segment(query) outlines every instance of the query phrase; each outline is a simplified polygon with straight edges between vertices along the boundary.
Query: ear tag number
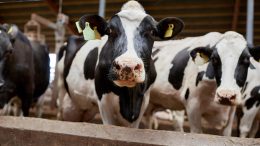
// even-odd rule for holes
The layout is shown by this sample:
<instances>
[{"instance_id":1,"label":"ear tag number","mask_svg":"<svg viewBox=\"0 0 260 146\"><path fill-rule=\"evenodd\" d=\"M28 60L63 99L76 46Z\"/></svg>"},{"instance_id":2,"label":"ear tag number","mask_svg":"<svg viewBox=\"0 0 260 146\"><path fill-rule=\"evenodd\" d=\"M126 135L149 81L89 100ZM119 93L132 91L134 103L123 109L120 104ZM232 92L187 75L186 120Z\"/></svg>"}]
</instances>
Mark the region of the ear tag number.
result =
<instances>
[{"instance_id":1,"label":"ear tag number","mask_svg":"<svg viewBox=\"0 0 260 146\"><path fill-rule=\"evenodd\" d=\"M74 24L76 24L77 29L79 33L82 33L82 30L79 24L79 21L78 21Z\"/></svg>"},{"instance_id":2,"label":"ear tag number","mask_svg":"<svg viewBox=\"0 0 260 146\"><path fill-rule=\"evenodd\" d=\"M90 27L88 22L86 22L85 25L85 29L83 31L83 35L85 40L94 40L95 38L95 33Z\"/></svg>"},{"instance_id":3,"label":"ear tag number","mask_svg":"<svg viewBox=\"0 0 260 146\"><path fill-rule=\"evenodd\" d=\"M165 33L164 37L167 38L172 36L173 32L174 24L168 24L168 28Z\"/></svg>"}]
</instances>

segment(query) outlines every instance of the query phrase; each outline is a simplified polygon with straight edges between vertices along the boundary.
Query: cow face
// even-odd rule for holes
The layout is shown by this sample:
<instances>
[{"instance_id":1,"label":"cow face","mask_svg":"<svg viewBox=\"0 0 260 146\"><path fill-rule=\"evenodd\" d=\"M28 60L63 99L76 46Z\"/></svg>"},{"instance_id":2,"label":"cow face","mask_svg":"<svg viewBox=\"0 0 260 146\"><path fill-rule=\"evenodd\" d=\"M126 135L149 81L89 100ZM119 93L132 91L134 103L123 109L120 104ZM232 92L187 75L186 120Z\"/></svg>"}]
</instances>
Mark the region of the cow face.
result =
<instances>
[{"instance_id":1,"label":"cow face","mask_svg":"<svg viewBox=\"0 0 260 146\"><path fill-rule=\"evenodd\" d=\"M107 69L108 71L108 76L111 81L116 85L120 87L134 87L137 83L141 83L145 81L146 75L149 69L151 61L151 56L153 43L155 39L171 39L182 30L183 26L183 22L177 18L168 18L161 20L158 24L150 15L146 14L143 8L138 2L134 1L130 1L122 7L120 12L115 15L107 22L102 18L98 16L83 16L79 22L81 27L83 28L86 21L88 22L92 28L96 26L99 33L102 35L106 34L108 37L107 41L104 46L100 55L99 65ZM174 26L172 32L169 37L164 37L164 35L170 25Z\"/></svg>"},{"instance_id":2,"label":"cow face","mask_svg":"<svg viewBox=\"0 0 260 146\"><path fill-rule=\"evenodd\" d=\"M236 105L241 103L241 96L240 89L244 86L247 76L248 68L250 64L250 54L248 50L246 41L243 36L235 32L226 32L214 48L209 48L201 47L193 49L190 54L193 59L196 63L204 63L209 62L213 66L215 78L217 83L218 87L216 91L214 100L220 104L231 105Z\"/></svg>"},{"instance_id":3,"label":"cow face","mask_svg":"<svg viewBox=\"0 0 260 146\"><path fill-rule=\"evenodd\" d=\"M12 41L16 34L17 34L18 28L16 26L6 25L7 24L0 26L0 87L2 87L3 86L5 82L4 77L4 73L6 61L10 56L13 50Z\"/></svg>"}]
</instances>

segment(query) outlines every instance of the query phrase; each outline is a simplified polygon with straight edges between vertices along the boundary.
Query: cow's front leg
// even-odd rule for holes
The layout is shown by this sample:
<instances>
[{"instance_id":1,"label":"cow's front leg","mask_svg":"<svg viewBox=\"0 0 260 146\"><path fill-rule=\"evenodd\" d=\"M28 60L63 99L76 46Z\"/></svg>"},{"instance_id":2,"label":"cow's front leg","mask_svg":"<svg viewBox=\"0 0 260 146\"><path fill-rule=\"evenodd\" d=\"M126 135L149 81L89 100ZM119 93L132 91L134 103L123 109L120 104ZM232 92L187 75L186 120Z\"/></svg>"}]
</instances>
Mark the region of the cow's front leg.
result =
<instances>
[{"instance_id":1,"label":"cow's front leg","mask_svg":"<svg viewBox=\"0 0 260 146\"><path fill-rule=\"evenodd\" d=\"M83 117L83 111L79 109L75 103L74 104L70 97L69 97L67 93L62 101L62 104L60 106L62 105L62 107L58 109L62 109L59 112L60 115L59 120L70 121L77 122L81 122Z\"/></svg>"},{"instance_id":2,"label":"cow's front leg","mask_svg":"<svg viewBox=\"0 0 260 146\"><path fill-rule=\"evenodd\" d=\"M186 106L187 114L190 126L190 132L193 133L202 133L201 120L201 116L200 103L197 99L198 97L196 98L190 98L187 102Z\"/></svg>"},{"instance_id":3,"label":"cow's front leg","mask_svg":"<svg viewBox=\"0 0 260 146\"><path fill-rule=\"evenodd\" d=\"M248 135L250 139L251 138L255 138L256 135L258 131L259 127L259 120L256 118L255 118L252 126L250 131Z\"/></svg>"}]
</instances>

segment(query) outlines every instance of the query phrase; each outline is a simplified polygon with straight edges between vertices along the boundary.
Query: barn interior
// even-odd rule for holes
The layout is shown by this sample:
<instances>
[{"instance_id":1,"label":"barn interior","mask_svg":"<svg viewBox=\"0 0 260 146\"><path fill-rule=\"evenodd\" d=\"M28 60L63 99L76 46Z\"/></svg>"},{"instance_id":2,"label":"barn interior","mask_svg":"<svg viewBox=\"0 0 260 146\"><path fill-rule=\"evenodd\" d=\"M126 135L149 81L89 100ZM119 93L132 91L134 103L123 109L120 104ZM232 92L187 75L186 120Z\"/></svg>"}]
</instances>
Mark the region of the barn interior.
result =
<instances>
[{"instance_id":1,"label":"barn interior","mask_svg":"<svg viewBox=\"0 0 260 146\"><path fill-rule=\"evenodd\" d=\"M82 16L86 14L96 14L103 15L108 20L114 14L119 11L121 7L127 0L0 0L0 24L8 23L11 24L16 24L23 32L27 33L28 36L35 37L45 44L49 45L49 52L52 59L51 66L51 82L54 78L55 58L55 54L68 36L73 35L83 35L78 33L75 23ZM174 39L181 39L187 37L201 36L209 32L219 32L223 33L227 31L232 30L242 34L250 42L252 46L256 46L260 45L260 0L254 0L253 11L248 11L248 0L167 0L138 0L144 7L147 13L153 16L158 21L163 18L172 16L180 18L185 22L185 29ZM46 113L43 114L44 118L51 119L55 119L56 111L48 107L45 107ZM158 129L169 130L173 130L169 121L161 120L162 126ZM203 128L206 133L215 134L219 132L211 128L210 124ZM63 34L59 37L55 36L55 31L56 27L65 28L65 31L61 30ZM101 119L100 116L96 116L95 120L90 122L97 123L101 123ZM189 124L185 123L185 131L188 131ZM51 97L50 93L47 89L46 95ZM234 127L233 135L236 135L236 130ZM34 116L34 110L32 110L31 116ZM252 20L248 20L249 16ZM257 137L260 136L259 131Z\"/></svg>"}]
</instances>

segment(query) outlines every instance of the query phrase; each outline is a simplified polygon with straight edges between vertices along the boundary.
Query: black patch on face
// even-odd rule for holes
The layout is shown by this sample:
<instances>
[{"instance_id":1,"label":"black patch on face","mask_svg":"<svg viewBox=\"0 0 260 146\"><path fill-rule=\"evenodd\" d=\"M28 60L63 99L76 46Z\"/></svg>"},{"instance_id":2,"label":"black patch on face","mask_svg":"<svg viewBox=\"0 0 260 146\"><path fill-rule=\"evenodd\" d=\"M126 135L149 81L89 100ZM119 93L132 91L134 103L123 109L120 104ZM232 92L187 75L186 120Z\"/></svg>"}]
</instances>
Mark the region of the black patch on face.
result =
<instances>
[{"instance_id":1,"label":"black patch on face","mask_svg":"<svg viewBox=\"0 0 260 146\"><path fill-rule=\"evenodd\" d=\"M160 49L155 49L157 50L153 50L152 53L152 57L153 57L157 54L159 53Z\"/></svg>"},{"instance_id":2,"label":"black patch on face","mask_svg":"<svg viewBox=\"0 0 260 146\"><path fill-rule=\"evenodd\" d=\"M95 67L97 62L98 56L98 49L97 47L95 48L88 53L90 54L88 54L86 59L84 63L84 75L86 80L89 79L94 79L95 71Z\"/></svg>"},{"instance_id":3,"label":"black patch on face","mask_svg":"<svg viewBox=\"0 0 260 146\"><path fill-rule=\"evenodd\" d=\"M189 55L188 48L184 49L177 53L172 62L171 62L173 65L171 69L170 68L170 73L168 79L168 81L172 84L174 88L178 90L182 85L182 83L184 75L184 71L188 63L190 57Z\"/></svg>"},{"instance_id":4,"label":"black patch on face","mask_svg":"<svg viewBox=\"0 0 260 146\"><path fill-rule=\"evenodd\" d=\"M189 89L190 88L188 88L185 93L185 100L187 100L189 96L189 91L190 93Z\"/></svg>"},{"instance_id":5,"label":"black patch on face","mask_svg":"<svg viewBox=\"0 0 260 146\"><path fill-rule=\"evenodd\" d=\"M217 83L217 86L219 86L221 82L222 70L222 63L220 59L220 57L216 49L213 52L212 56L211 57L211 61L208 66L206 75L211 79L213 79L213 74L215 78ZM212 72L212 67L213 69L214 72Z\"/></svg>"},{"instance_id":6,"label":"black patch on face","mask_svg":"<svg viewBox=\"0 0 260 146\"><path fill-rule=\"evenodd\" d=\"M205 71L202 71L198 73L196 80L196 86L198 86L198 84L202 79L205 73Z\"/></svg>"},{"instance_id":7,"label":"black patch on face","mask_svg":"<svg viewBox=\"0 0 260 146\"><path fill-rule=\"evenodd\" d=\"M213 62L209 62L209 63L206 70L206 77L210 79L214 79L215 73L214 74L214 69L212 63Z\"/></svg>"},{"instance_id":8,"label":"black patch on face","mask_svg":"<svg viewBox=\"0 0 260 146\"><path fill-rule=\"evenodd\" d=\"M64 71L63 73L64 85L68 93L69 94L68 84L66 80L67 75L68 76L70 68L74 58L75 58L76 55L79 50L84 44L86 42L83 38L83 37L74 36L70 36L67 41L67 47L65 48L66 52L65 58L64 61Z\"/></svg>"},{"instance_id":9,"label":"black patch on face","mask_svg":"<svg viewBox=\"0 0 260 146\"><path fill-rule=\"evenodd\" d=\"M141 22L139 26L137 28L135 32L134 43L134 47L137 54L142 60L144 64L145 69L146 71L149 67L150 62L152 53L153 42L154 44L153 36L152 32L155 31L156 27L154 21L151 16L146 16Z\"/></svg>"},{"instance_id":10,"label":"black patch on face","mask_svg":"<svg viewBox=\"0 0 260 146\"><path fill-rule=\"evenodd\" d=\"M250 64L250 59L249 61L250 56L248 51L249 50L245 49L244 50L240 56L238 62L238 63L235 70L235 74L234 76L236 80L236 82L240 88L241 87L244 86L247 76L248 70L248 68Z\"/></svg>"},{"instance_id":11,"label":"black patch on face","mask_svg":"<svg viewBox=\"0 0 260 146\"><path fill-rule=\"evenodd\" d=\"M109 35L108 40L102 49L99 56L99 62L95 74L95 82L96 90L99 100L101 100L103 94L112 92L119 96L120 112L124 119L130 122L135 121L139 116L144 96L145 93L150 86L155 80L156 76L156 73L153 60L151 58L151 54L152 50L153 42L148 36L142 36L146 34L141 32L144 28L143 29L144 24L143 23L147 20L143 20L138 28L135 33L134 43L137 54L144 62L146 74L146 78L144 82L136 85L135 87L131 88L124 87L120 87L116 86L113 82L113 73L112 68L113 70L112 63L115 58L126 52L127 46L127 40L121 21L118 16L114 16L111 20L108 25L112 31ZM148 26L150 24L145 24Z\"/></svg>"},{"instance_id":12,"label":"black patch on face","mask_svg":"<svg viewBox=\"0 0 260 146\"><path fill-rule=\"evenodd\" d=\"M244 99L245 99L247 95L246 94L241 98Z\"/></svg>"},{"instance_id":13,"label":"black patch on face","mask_svg":"<svg viewBox=\"0 0 260 146\"><path fill-rule=\"evenodd\" d=\"M57 54L57 61L60 61L63 56L64 52L66 51L67 45L63 45L59 50Z\"/></svg>"},{"instance_id":14,"label":"black patch on face","mask_svg":"<svg viewBox=\"0 0 260 146\"><path fill-rule=\"evenodd\" d=\"M242 95L245 91L247 87L248 83L247 81L241 90Z\"/></svg>"},{"instance_id":15,"label":"black patch on face","mask_svg":"<svg viewBox=\"0 0 260 146\"><path fill-rule=\"evenodd\" d=\"M253 107L253 105L259 106L260 102L260 93L259 95L260 86L258 86L254 88L253 89L251 92L251 97L250 98L246 100L245 105L247 109L248 110Z\"/></svg>"}]
</instances>

